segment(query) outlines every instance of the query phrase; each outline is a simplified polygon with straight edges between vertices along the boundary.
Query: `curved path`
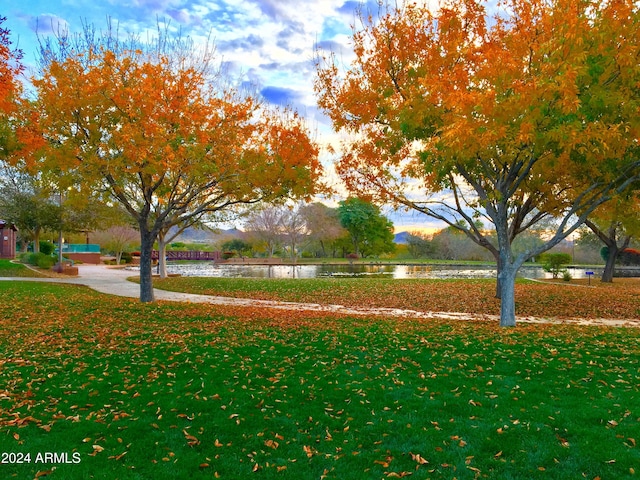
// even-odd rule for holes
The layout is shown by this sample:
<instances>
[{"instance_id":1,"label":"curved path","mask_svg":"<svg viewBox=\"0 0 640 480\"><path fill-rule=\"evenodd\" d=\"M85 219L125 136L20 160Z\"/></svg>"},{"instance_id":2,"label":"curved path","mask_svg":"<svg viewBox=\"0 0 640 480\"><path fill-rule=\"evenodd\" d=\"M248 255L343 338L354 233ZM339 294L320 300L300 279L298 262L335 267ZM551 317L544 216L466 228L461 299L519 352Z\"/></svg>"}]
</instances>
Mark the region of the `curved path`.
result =
<instances>
[{"instance_id":1,"label":"curved path","mask_svg":"<svg viewBox=\"0 0 640 480\"><path fill-rule=\"evenodd\" d=\"M215 296L176 292L154 289L155 300L195 303L205 303L217 305L262 307L286 310L301 310L363 316L369 315L428 319L483 320L500 320L496 315L449 312L430 312L391 308L348 307L341 305L287 302ZM127 280L128 277L134 276L135 272L126 269L109 267L104 265L78 265L79 273L77 277L58 276L54 277L0 277L0 281L31 281L85 285L92 289L105 294L135 298L139 298L139 284ZM532 317L518 317L518 322L537 323L568 323L582 325L623 326L640 327L640 321L625 319L563 319Z\"/></svg>"}]
</instances>

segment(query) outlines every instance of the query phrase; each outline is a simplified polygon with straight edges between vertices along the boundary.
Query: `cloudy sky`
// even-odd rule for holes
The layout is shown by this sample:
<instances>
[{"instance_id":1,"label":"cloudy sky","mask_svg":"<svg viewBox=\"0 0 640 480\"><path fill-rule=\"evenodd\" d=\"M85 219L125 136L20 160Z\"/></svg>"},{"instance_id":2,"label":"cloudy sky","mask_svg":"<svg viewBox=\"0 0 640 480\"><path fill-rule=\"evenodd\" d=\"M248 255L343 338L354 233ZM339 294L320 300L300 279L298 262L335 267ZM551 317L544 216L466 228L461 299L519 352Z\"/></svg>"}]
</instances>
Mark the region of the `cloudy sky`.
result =
<instances>
[{"instance_id":1,"label":"cloudy sky","mask_svg":"<svg viewBox=\"0 0 640 480\"><path fill-rule=\"evenodd\" d=\"M10 30L12 40L25 54L24 63L28 65L35 63L38 39L64 28L71 32L81 32L84 23L99 29L106 29L108 18L122 32L146 35L156 31L158 25L169 25L169 29L203 42L212 37L218 54L231 73L254 85L267 101L276 104L292 106L307 118L310 128L317 133L319 141L328 141L331 131L328 121L318 111L313 90L315 71L313 61L316 46L332 50L348 58L350 54L350 36L359 10L377 12L379 3L375 0L280 0L0 0L0 15L8 17L4 25ZM400 230L419 224L427 226L428 219L394 215L392 219Z\"/></svg>"}]
</instances>

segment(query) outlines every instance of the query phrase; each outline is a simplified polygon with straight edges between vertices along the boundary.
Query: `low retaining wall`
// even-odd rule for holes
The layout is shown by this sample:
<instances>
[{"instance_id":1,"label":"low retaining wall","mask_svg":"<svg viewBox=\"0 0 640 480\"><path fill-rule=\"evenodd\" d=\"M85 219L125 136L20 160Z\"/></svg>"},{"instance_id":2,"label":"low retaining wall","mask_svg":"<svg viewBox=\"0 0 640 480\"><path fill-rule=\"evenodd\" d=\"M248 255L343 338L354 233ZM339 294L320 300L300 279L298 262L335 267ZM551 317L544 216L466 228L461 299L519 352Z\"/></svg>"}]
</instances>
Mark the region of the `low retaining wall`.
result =
<instances>
[{"instance_id":1,"label":"low retaining wall","mask_svg":"<svg viewBox=\"0 0 640 480\"><path fill-rule=\"evenodd\" d=\"M71 260L80 262L86 264L101 264L101 254L99 253L66 253L63 252L63 256Z\"/></svg>"},{"instance_id":2,"label":"low retaining wall","mask_svg":"<svg viewBox=\"0 0 640 480\"><path fill-rule=\"evenodd\" d=\"M640 277L640 267L616 266L614 272L614 277L621 278L629 278Z\"/></svg>"},{"instance_id":3,"label":"low retaining wall","mask_svg":"<svg viewBox=\"0 0 640 480\"><path fill-rule=\"evenodd\" d=\"M78 274L78 267L72 266L68 264L64 263L62 265L58 264L54 265L51 269L56 272L61 274L73 276L77 276Z\"/></svg>"}]
</instances>

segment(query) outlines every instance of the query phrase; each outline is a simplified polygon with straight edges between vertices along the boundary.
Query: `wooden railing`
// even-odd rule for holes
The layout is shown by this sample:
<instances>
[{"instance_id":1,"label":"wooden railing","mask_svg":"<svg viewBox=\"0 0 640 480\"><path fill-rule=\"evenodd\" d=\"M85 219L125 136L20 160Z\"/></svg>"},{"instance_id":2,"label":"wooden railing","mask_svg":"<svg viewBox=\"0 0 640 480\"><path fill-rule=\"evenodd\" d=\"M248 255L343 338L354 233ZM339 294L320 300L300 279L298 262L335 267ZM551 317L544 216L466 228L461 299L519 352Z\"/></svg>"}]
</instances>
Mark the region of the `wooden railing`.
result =
<instances>
[{"instance_id":1,"label":"wooden railing","mask_svg":"<svg viewBox=\"0 0 640 480\"><path fill-rule=\"evenodd\" d=\"M222 258L221 252L217 251L209 252L211 251L166 251L166 259L170 261L187 260L218 261ZM158 258L158 251L153 250L152 255L152 259L157 260Z\"/></svg>"}]
</instances>

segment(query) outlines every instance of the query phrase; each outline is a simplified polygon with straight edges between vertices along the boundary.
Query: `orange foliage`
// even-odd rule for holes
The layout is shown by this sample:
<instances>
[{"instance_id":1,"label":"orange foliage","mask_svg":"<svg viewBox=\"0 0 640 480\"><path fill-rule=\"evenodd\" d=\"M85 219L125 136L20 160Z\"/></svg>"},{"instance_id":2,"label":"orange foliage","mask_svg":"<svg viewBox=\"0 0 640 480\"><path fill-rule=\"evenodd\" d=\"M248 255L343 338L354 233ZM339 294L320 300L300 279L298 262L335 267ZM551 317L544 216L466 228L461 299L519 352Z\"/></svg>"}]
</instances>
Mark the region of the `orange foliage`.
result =
<instances>
[{"instance_id":1,"label":"orange foliage","mask_svg":"<svg viewBox=\"0 0 640 480\"><path fill-rule=\"evenodd\" d=\"M108 50L83 54L50 64L42 79L35 80L42 114L40 125L50 142L47 152L47 165L38 164L38 168L78 169L86 180L106 181L121 200L127 196L127 189L137 184L142 195L155 195L160 203L193 193L196 188L204 188L204 197L214 194L253 199L263 193L260 189L267 185L277 194L282 194L294 185L283 186L281 172L287 180L294 180L300 191L311 192L320 172L316 146L311 143L299 118L294 115L278 116L264 110L254 98L240 96L234 89L215 90L202 71L194 67L175 69L168 55L149 61L138 51L118 55ZM295 147L283 152L280 136L296 136ZM269 149L255 148L267 145Z\"/></svg>"},{"instance_id":2,"label":"orange foliage","mask_svg":"<svg viewBox=\"0 0 640 480\"><path fill-rule=\"evenodd\" d=\"M405 181L407 177L419 180L431 191L447 186L452 171L478 180L491 198L490 184L510 172L528 178L513 195L521 202L535 194L541 209L554 211L564 199L574 200L581 190L569 193L578 184L589 184L595 178L612 178L640 135L637 92L639 47L634 30L638 25L638 6L629 0L603 3L571 0L561 0L550 4L541 0L505 0L500 5L510 15L489 19L481 1L443 1L435 13L428 6L412 3L388 12L378 22L364 21L365 28L353 34L356 58L344 74L332 57L322 57L315 89L320 93L319 105L330 115L336 129L355 135L346 144L337 169L353 191L372 190L382 199L411 204ZM530 171L516 170L513 166L526 165L534 158Z\"/></svg>"},{"instance_id":3,"label":"orange foliage","mask_svg":"<svg viewBox=\"0 0 640 480\"><path fill-rule=\"evenodd\" d=\"M33 81L37 93L38 125L47 143L28 159L32 170L69 173L75 176L75 183L103 192L120 202L137 223L141 236L141 301L152 301L151 276L151 248L160 231L236 205L285 197L306 197L316 192L321 171L317 146L310 138L302 120L290 111L270 111L258 99L242 94L212 73L210 53L202 59L179 42L140 50L109 38L77 48L75 52L46 57L43 76Z\"/></svg>"},{"instance_id":4,"label":"orange foliage","mask_svg":"<svg viewBox=\"0 0 640 480\"><path fill-rule=\"evenodd\" d=\"M443 0L435 11L423 3L408 3L388 10L378 21L363 19L363 29L353 34L356 57L344 73L332 55L320 57L316 84L320 107L328 113L336 129L347 136L336 169L351 191L421 212L465 232L474 241L490 251L500 266L501 324L515 325L513 290L514 275L526 260L548 250L576 229L594 209L640 177L640 161L636 153L640 136L640 99L637 88L640 83L639 42L640 8L631 0L600 2L585 0L501 0L491 19L480 0ZM517 254L512 251L513 239L549 216L559 218L558 227L548 241ZM478 218L492 222L496 234L492 238L477 227Z\"/></svg>"},{"instance_id":5,"label":"orange foliage","mask_svg":"<svg viewBox=\"0 0 640 480\"><path fill-rule=\"evenodd\" d=\"M2 23L7 19L0 16L0 112L6 113L14 110L14 106L13 101L20 88L16 78L23 69L19 62L22 55L20 51L11 50L11 43L8 30L2 28Z\"/></svg>"}]
</instances>

